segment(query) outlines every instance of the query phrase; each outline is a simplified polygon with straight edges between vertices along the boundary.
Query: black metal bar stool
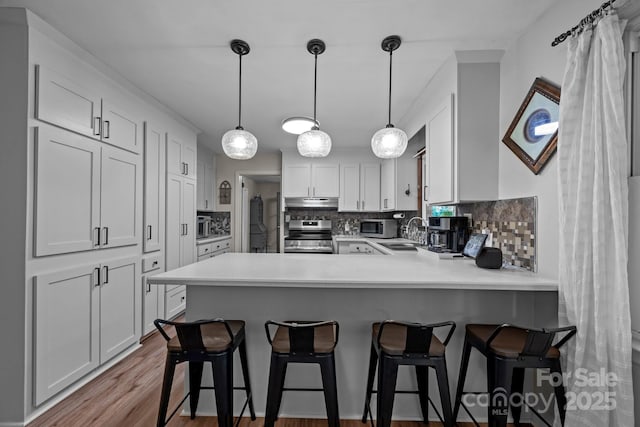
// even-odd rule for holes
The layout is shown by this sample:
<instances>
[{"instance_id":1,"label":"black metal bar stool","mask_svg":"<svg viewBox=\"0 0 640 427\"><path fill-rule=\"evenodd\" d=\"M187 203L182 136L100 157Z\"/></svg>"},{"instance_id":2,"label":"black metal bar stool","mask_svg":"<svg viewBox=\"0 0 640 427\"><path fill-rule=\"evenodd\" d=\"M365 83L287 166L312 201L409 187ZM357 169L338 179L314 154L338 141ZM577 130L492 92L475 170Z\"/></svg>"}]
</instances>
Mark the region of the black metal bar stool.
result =
<instances>
[{"instance_id":1,"label":"black metal bar stool","mask_svg":"<svg viewBox=\"0 0 640 427\"><path fill-rule=\"evenodd\" d=\"M167 353L161 397L157 423L158 427L165 426L188 397L190 400L191 420L195 417L201 389L214 389L219 427L229 427L233 426L233 390L246 390L246 400L238 419L238 424L248 403L252 421L256 419L252 398L247 361L244 321L216 319L191 322L175 322L159 319L153 322L167 342ZM176 364L189 362L189 391L166 420L166 417ZM233 352L238 348L245 387L233 387ZM204 362L212 362L214 387L201 387L201 381ZM163 325L175 326L176 336L172 338L163 330Z\"/></svg>"},{"instance_id":2,"label":"black metal bar stool","mask_svg":"<svg viewBox=\"0 0 640 427\"><path fill-rule=\"evenodd\" d=\"M477 427L478 423L462 401L464 386L471 351L474 347L487 358L487 387L490 394L488 416L490 427L506 426L510 400L512 414L515 425L519 427L522 408L525 403L522 399L525 368L548 368L553 373L562 377L559 349L576 334L576 326L551 329L537 329L523 328L507 324L499 325L467 324L454 409L454 415L456 419L461 405L469 415ZM554 389L562 425L564 425L566 406L565 388L560 380ZM546 425L550 426L535 409L527 405ZM566 333L554 346L553 344L556 334Z\"/></svg>"},{"instance_id":3,"label":"black metal bar stool","mask_svg":"<svg viewBox=\"0 0 640 427\"><path fill-rule=\"evenodd\" d=\"M324 391L325 402L329 427L339 427L339 420L334 351L338 341L339 326L336 321L309 322L305 321L289 321L285 322L267 321L265 327L267 338L272 347L271 359L265 417L265 427L272 427L277 419L282 399L283 391ZM323 388L284 388L287 364L291 363L316 363L320 365ZM278 326L272 340L270 327Z\"/></svg>"},{"instance_id":4,"label":"black metal bar stool","mask_svg":"<svg viewBox=\"0 0 640 427\"><path fill-rule=\"evenodd\" d=\"M364 410L361 422L366 423L368 413L373 427L373 419L370 403L372 393L377 393L377 427L389 427L391 422L394 398L395 394L418 394L424 422L428 424L428 405L432 405L438 417L445 427L453 427L454 421L452 413L445 353L445 349L456 327L453 321L431 324L423 324L387 320L381 323L374 323L372 327L372 340ZM400 365L414 365L416 372L418 391L396 391L397 372ZM428 367L435 368L443 414L439 413L428 395ZM446 327L451 327L443 343L433 333L434 328ZM378 370L378 390L372 390L377 366Z\"/></svg>"}]
</instances>

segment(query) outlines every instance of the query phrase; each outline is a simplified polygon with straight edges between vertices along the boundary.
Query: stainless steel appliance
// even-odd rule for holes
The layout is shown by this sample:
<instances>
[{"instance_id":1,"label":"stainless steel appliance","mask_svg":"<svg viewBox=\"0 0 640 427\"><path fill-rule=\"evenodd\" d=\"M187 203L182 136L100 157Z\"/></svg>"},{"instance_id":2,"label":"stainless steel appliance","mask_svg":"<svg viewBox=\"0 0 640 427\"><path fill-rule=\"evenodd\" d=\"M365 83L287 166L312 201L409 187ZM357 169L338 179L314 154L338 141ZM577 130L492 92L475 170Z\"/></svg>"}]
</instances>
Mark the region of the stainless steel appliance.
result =
<instances>
[{"instance_id":1,"label":"stainless steel appliance","mask_svg":"<svg viewBox=\"0 0 640 427\"><path fill-rule=\"evenodd\" d=\"M310 253L329 254L333 253L333 249L331 233L331 220L293 220L289 222L289 235L285 238L284 249L284 253Z\"/></svg>"},{"instance_id":2,"label":"stainless steel appliance","mask_svg":"<svg viewBox=\"0 0 640 427\"><path fill-rule=\"evenodd\" d=\"M361 236L379 238L393 238L397 237L398 229L397 221L392 219L362 219L360 222L360 227L359 232Z\"/></svg>"},{"instance_id":3,"label":"stainless steel appliance","mask_svg":"<svg viewBox=\"0 0 640 427\"><path fill-rule=\"evenodd\" d=\"M427 240L428 249L435 252L448 252L461 253L469 237L469 225L467 217L428 217Z\"/></svg>"},{"instance_id":4,"label":"stainless steel appliance","mask_svg":"<svg viewBox=\"0 0 640 427\"><path fill-rule=\"evenodd\" d=\"M211 233L211 228L212 222L211 217L207 216L197 216L197 238L203 238L208 237Z\"/></svg>"},{"instance_id":5,"label":"stainless steel appliance","mask_svg":"<svg viewBox=\"0 0 640 427\"><path fill-rule=\"evenodd\" d=\"M286 197L285 200L285 206L288 208L313 208L334 209L338 209L338 198L332 197Z\"/></svg>"}]
</instances>

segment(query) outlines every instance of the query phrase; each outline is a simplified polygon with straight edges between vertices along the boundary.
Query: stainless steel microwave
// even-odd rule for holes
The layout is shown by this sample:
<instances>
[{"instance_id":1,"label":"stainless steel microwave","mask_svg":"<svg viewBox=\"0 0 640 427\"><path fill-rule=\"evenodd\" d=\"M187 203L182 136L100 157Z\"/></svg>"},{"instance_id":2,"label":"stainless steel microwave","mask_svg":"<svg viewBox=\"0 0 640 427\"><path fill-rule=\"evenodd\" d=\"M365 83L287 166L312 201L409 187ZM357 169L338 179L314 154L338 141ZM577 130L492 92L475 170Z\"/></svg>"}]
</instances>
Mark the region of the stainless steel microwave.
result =
<instances>
[{"instance_id":1,"label":"stainless steel microwave","mask_svg":"<svg viewBox=\"0 0 640 427\"><path fill-rule=\"evenodd\" d=\"M390 219L364 219L360 221L360 227L359 231L361 236L379 238L393 238L397 237L398 228L396 220Z\"/></svg>"}]
</instances>

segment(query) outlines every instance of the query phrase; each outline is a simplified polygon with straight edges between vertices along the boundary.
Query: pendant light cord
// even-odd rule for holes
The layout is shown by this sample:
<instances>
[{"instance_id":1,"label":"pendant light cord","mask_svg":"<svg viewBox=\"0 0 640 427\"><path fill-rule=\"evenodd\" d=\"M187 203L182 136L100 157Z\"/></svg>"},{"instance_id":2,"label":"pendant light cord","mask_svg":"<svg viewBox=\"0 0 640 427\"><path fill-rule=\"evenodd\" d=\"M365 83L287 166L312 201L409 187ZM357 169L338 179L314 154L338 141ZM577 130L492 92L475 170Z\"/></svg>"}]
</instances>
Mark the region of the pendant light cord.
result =
<instances>
[{"instance_id":1,"label":"pendant light cord","mask_svg":"<svg viewBox=\"0 0 640 427\"><path fill-rule=\"evenodd\" d=\"M317 61L318 57L317 53L315 54L314 55L314 113L313 111L314 128L316 125L316 108L317 88Z\"/></svg>"},{"instance_id":2,"label":"pendant light cord","mask_svg":"<svg viewBox=\"0 0 640 427\"><path fill-rule=\"evenodd\" d=\"M242 54L239 54L239 101L238 122L238 128L242 128L241 125L241 103L242 83Z\"/></svg>"},{"instance_id":3,"label":"pendant light cord","mask_svg":"<svg viewBox=\"0 0 640 427\"><path fill-rule=\"evenodd\" d=\"M390 55L389 76L389 89L388 110L388 123L387 127L392 124L391 123L391 103L392 83L392 56L393 50L389 50Z\"/></svg>"}]
</instances>

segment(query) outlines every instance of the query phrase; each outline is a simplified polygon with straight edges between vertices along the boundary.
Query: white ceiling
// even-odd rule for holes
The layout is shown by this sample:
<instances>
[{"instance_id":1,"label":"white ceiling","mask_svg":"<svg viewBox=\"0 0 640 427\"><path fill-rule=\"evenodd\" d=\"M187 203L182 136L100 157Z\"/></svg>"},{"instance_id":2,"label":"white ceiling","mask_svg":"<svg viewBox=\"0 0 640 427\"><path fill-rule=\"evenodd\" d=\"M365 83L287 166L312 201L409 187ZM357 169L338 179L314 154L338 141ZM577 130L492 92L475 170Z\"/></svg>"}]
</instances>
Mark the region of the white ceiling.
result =
<instances>
[{"instance_id":1,"label":"white ceiling","mask_svg":"<svg viewBox=\"0 0 640 427\"><path fill-rule=\"evenodd\" d=\"M221 134L237 125L237 87L238 59L228 46L230 39L241 38L251 45L251 53L243 58L243 126L258 137L260 152L295 146L296 137L282 132L280 122L287 117L313 114L313 56L306 51L306 42L313 37L326 41L327 51L318 58L318 118L322 129L331 135L334 147L367 147L374 132L386 124L389 56L380 47L381 40L388 35L399 34L404 44L394 53L392 121L398 123L438 68L455 50L504 49L556 0L269 0L0 0L0 6L22 6L30 9L135 84L202 130L199 140L219 153Z\"/></svg>"}]
</instances>

